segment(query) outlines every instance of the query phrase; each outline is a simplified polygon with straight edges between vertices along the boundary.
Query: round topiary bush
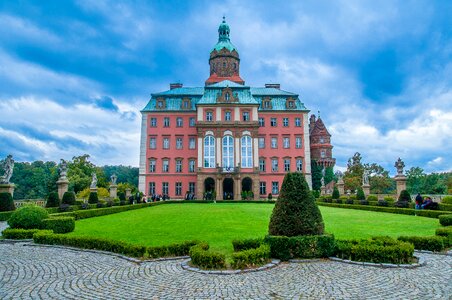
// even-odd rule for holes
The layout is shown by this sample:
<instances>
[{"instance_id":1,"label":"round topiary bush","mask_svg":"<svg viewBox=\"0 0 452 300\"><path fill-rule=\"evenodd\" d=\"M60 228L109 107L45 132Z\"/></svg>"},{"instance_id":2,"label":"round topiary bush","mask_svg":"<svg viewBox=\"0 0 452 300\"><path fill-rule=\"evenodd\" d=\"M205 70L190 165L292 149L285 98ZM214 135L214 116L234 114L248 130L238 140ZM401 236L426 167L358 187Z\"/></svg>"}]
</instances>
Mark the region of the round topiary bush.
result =
<instances>
[{"instance_id":1,"label":"round topiary bush","mask_svg":"<svg viewBox=\"0 0 452 300\"><path fill-rule=\"evenodd\" d=\"M0 194L0 212L7 211L11 211L15 210L15 207L13 199L10 193L3 192L1 193Z\"/></svg>"},{"instance_id":2,"label":"round topiary bush","mask_svg":"<svg viewBox=\"0 0 452 300\"><path fill-rule=\"evenodd\" d=\"M445 196L441 201L441 203L446 204L452 204L452 196Z\"/></svg>"},{"instance_id":3,"label":"round topiary bush","mask_svg":"<svg viewBox=\"0 0 452 300\"><path fill-rule=\"evenodd\" d=\"M118 197L120 201L125 201L126 199L125 194L122 192L118 192Z\"/></svg>"},{"instance_id":4,"label":"round topiary bush","mask_svg":"<svg viewBox=\"0 0 452 300\"><path fill-rule=\"evenodd\" d=\"M332 199L339 199L340 195L338 188L335 186L334 187L332 195Z\"/></svg>"},{"instance_id":5,"label":"round topiary bush","mask_svg":"<svg viewBox=\"0 0 452 300\"><path fill-rule=\"evenodd\" d=\"M74 205L76 204L76 200L75 193L73 192L69 192L69 191L64 193L61 203L63 204Z\"/></svg>"},{"instance_id":6,"label":"round topiary bush","mask_svg":"<svg viewBox=\"0 0 452 300\"><path fill-rule=\"evenodd\" d=\"M366 198L363 190L360 186L357 190L357 194L356 196L357 200L365 200Z\"/></svg>"},{"instance_id":7,"label":"round topiary bush","mask_svg":"<svg viewBox=\"0 0 452 300\"><path fill-rule=\"evenodd\" d=\"M269 235L282 236L319 235L324 233L324 225L322 216L313 196L305 179L301 173L286 173L279 196L272 213L269 225Z\"/></svg>"},{"instance_id":8,"label":"round topiary bush","mask_svg":"<svg viewBox=\"0 0 452 300\"><path fill-rule=\"evenodd\" d=\"M91 192L89 196L88 203L91 204L95 204L99 202L98 195L96 192Z\"/></svg>"},{"instance_id":9,"label":"round topiary bush","mask_svg":"<svg viewBox=\"0 0 452 300\"><path fill-rule=\"evenodd\" d=\"M378 201L378 197L375 195L370 195L367 197L367 201Z\"/></svg>"},{"instance_id":10,"label":"round topiary bush","mask_svg":"<svg viewBox=\"0 0 452 300\"><path fill-rule=\"evenodd\" d=\"M8 220L8 224L11 228L34 229L41 229L43 225L41 220L48 218L48 212L44 208L37 206L24 206L15 211Z\"/></svg>"},{"instance_id":11,"label":"round topiary bush","mask_svg":"<svg viewBox=\"0 0 452 300\"><path fill-rule=\"evenodd\" d=\"M406 190L402 190L399 196L398 201L400 202L402 201L411 202L411 197L408 191Z\"/></svg>"},{"instance_id":12,"label":"round topiary bush","mask_svg":"<svg viewBox=\"0 0 452 300\"><path fill-rule=\"evenodd\" d=\"M59 196L57 192L53 192L49 193L46 204L46 207L59 207L60 203Z\"/></svg>"}]
</instances>

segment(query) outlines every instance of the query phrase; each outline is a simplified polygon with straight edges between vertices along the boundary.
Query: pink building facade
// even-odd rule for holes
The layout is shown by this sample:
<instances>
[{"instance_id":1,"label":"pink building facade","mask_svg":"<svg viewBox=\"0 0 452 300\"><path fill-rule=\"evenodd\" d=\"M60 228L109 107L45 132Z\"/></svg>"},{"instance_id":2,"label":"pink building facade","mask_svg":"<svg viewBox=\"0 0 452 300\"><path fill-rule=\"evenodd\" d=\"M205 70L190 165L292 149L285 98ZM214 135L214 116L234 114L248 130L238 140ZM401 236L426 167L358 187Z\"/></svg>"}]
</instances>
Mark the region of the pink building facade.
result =
<instances>
[{"instance_id":1,"label":"pink building facade","mask_svg":"<svg viewBox=\"0 0 452 300\"><path fill-rule=\"evenodd\" d=\"M252 87L245 85L245 81L240 77L240 58L237 50L229 38L229 27L224 20L218 30L220 39L211 52L209 61L210 69L210 76L203 87L185 87L181 84L171 84L169 90L152 94L148 103L142 112L140 155L139 188L146 196L165 195L172 199L193 198L197 199L214 198L218 200L225 199L242 199L244 195L252 199L267 198L270 193L277 198L286 172L303 172L311 187L310 152L310 144L308 111L297 94L281 90L279 84L267 84L263 87Z\"/></svg>"}]
</instances>

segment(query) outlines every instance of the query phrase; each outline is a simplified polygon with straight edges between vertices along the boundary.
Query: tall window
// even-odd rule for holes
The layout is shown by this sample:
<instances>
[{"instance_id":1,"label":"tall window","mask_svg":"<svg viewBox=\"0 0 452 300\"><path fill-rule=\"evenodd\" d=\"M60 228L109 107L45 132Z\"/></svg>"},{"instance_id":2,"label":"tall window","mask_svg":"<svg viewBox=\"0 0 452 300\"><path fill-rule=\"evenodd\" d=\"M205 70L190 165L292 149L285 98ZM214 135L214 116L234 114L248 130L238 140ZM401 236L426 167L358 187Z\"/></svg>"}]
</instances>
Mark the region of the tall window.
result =
<instances>
[{"instance_id":1,"label":"tall window","mask_svg":"<svg viewBox=\"0 0 452 300\"><path fill-rule=\"evenodd\" d=\"M189 149L195 149L196 147L196 138L194 137L190 137L189 140Z\"/></svg>"},{"instance_id":2,"label":"tall window","mask_svg":"<svg viewBox=\"0 0 452 300\"><path fill-rule=\"evenodd\" d=\"M162 172L169 172L169 160L167 159L163 159L162 162Z\"/></svg>"},{"instance_id":3,"label":"tall window","mask_svg":"<svg viewBox=\"0 0 452 300\"><path fill-rule=\"evenodd\" d=\"M195 161L194 159L190 159L189 162L189 172L193 173L194 171L195 173Z\"/></svg>"},{"instance_id":4,"label":"tall window","mask_svg":"<svg viewBox=\"0 0 452 300\"><path fill-rule=\"evenodd\" d=\"M242 113L243 121L248 121L250 120L249 113L248 111L245 111Z\"/></svg>"},{"instance_id":5,"label":"tall window","mask_svg":"<svg viewBox=\"0 0 452 300\"><path fill-rule=\"evenodd\" d=\"M324 143L324 139L322 136L319 140L319 141L322 145Z\"/></svg>"},{"instance_id":6,"label":"tall window","mask_svg":"<svg viewBox=\"0 0 452 300\"><path fill-rule=\"evenodd\" d=\"M271 118L270 123L271 127L276 127L277 125L277 119L275 118Z\"/></svg>"},{"instance_id":7,"label":"tall window","mask_svg":"<svg viewBox=\"0 0 452 300\"><path fill-rule=\"evenodd\" d=\"M206 114L206 121L212 121L213 119L213 113L211 111L207 111Z\"/></svg>"},{"instance_id":8,"label":"tall window","mask_svg":"<svg viewBox=\"0 0 452 300\"><path fill-rule=\"evenodd\" d=\"M207 168L215 168L215 138L212 136L206 136L204 139L204 167Z\"/></svg>"},{"instance_id":9,"label":"tall window","mask_svg":"<svg viewBox=\"0 0 452 300\"><path fill-rule=\"evenodd\" d=\"M279 159L276 158L272 159L272 170L273 172L277 172L278 170L278 160Z\"/></svg>"},{"instance_id":10,"label":"tall window","mask_svg":"<svg viewBox=\"0 0 452 300\"><path fill-rule=\"evenodd\" d=\"M295 118L295 126L297 127L301 127L301 119L299 118Z\"/></svg>"},{"instance_id":11,"label":"tall window","mask_svg":"<svg viewBox=\"0 0 452 300\"><path fill-rule=\"evenodd\" d=\"M265 137L259 137L258 140L258 145L259 149L261 149L265 148Z\"/></svg>"},{"instance_id":12,"label":"tall window","mask_svg":"<svg viewBox=\"0 0 452 300\"><path fill-rule=\"evenodd\" d=\"M301 160L301 158L297 158L296 161L296 167L297 171L300 171L301 172L303 168L302 158Z\"/></svg>"},{"instance_id":13,"label":"tall window","mask_svg":"<svg viewBox=\"0 0 452 300\"><path fill-rule=\"evenodd\" d=\"M169 149L170 147L170 141L169 137L164 137L163 140L163 149Z\"/></svg>"},{"instance_id":14,"label":"tall window","mask_svg":"<svg viewBox=\"0 0 452 300\"><path fill-rule=\"evenodd\" d=\"M227 121L231 121L231 112L230 111L226 111L225 114L224 120Z\"/></svg>"},{"instance_id":15,"label":"tall window","mask_svg":"<svg viewBox=\"0 0 452 300\"><path fill-rule=\"evenodd\" d=\"M156 171L156 160L154 159L150 159L149 162L149 173L155 173Z\"/></svg>"},{"instance_id":16,"label":"tall window","mask_svg":"<svg viewBox=\"0 0 452 300\"><path fill-rule=\"evenodd\" d=\"M190 127L194 127L195 126L195 122L196 122L194 117L190 117L189 121L189 125Z\"/></svg>"},{"instance_id":17,"label":"tall window","mask_svg":"<svg viewBox=\"0 0 452 300\"><path fill-rule=\"evenodd\" d=\"M264 127L265 125L265 119L263 117L259 117L258 121L259 119L259 125L260 127Z\"/></svg>"},{"instance_id":18,"label":"tall window","mask_svg":"<svg viewBox=\"0 0 452 300\"><path fill-rule=\"evenodd\" d=\"M251 168L252 166L252 140L250 136L245 136L241 138L241 167L246 168Z\"/></svg>"},{"instance_id":19,"label":"tall window","mask_svg":"<svg viewBox=\"0 0 452 300\"><path fill-rule=\"evenodd\" d=\"M181 173L182 171L182 159L177 159L176 162L176 171L177 173Z\"/></svg>"},{"instance_id":20,"label":"tall window","mask_svg":"<svg viewBox=\"0 0 452 300\"><path fill-rule=\"evenodd\" d=\"M272 194L279 194L279 182L272 182Z\"/></svg>"},{"instance_id":21,"label":"tall window","mask_svg":"<svg viewBox=\"0 0 452 300\"><path fill-rule=\"evenodd\" d=\"M149 195L155 195L155 182L150 182L149 185Z\"/></svg>"},{"instance_id":22,"label":"tall window","mask_svg":"<svg viewBox=\"0 0 452 300\"><path fill-rule=\"evenodd\" d=\"M154 118L154 117L150 119L150 126L153 127L157 127L157 118Z\"/></svg>"},{"instance_id":23,"label":"tall window","mask_svg":"<svg viewBox=\"0 0 452 300\"><path fill-rule=\"evenodd\" d=\"M290 172L290 159L284 159L284 171L286 172Z\"/></svg>"},{"instance_id":24,"label":"tall window","mask_svg":"<svg viewBox=\"0 0 452 300\"><path fill-rule=\"evenodd\" d=\"M170 125L170 118L168 117L164 117L164 127L169 127Z\"/></svg>"},{"instance_id":25,"label":"tall window","mask_svg":"<svg viewBox=\"0 0 452 300\"><path fill-rule=\"evenodd\" d=\"M189 182L189 192L193 194L195 194L195 182Z\"/></svg>"},{"instance_id":26,"label":"tall window","mask_svg":"<svg viewBox=\"0 0 452 300\"><path fill-rule=\"evenodd\" d=\"M150 137L150 141L149 143L150 149L156 149L156 137Z\"/></svg>"},{"instance_id":27,"label":"tall window","mask_svg":"<svg viewBox=\"0 0 452 300\"><path fill-rule=\"evenodd\" d=\"M266 192L266 182L260 182L260 195L264 195L268 194Z\"/></svg>"},{"instance_id":28,"label":"tall window","mask_svg":"<svg viewBox=\"0 0 452 300\"><path fill-rule=\"evenodd\" d=\"M168 182L162 182L162 194L167 195L169 194L169 186Z\"/></svg>"},{"instance_id":29,"label":"tall window","mask_svg":"<svg viewBox=\"0 0 452 300\"><path fill-rule=\"evenodd\" d=\"M295 142L295 147L299 149L300 148L302 148L302 138L300 137L296 137Z\"/></svg>"},{"instance_id":30,"label":"tall window","mask_svg":"<svg viewBox=\"0 0 452 300\"><path fill-rule=\"evenodd\" d=\"M283 137L283 148L290 148L290 138L288 137Z\"/></svg>"},{"instance_id":31,"label":"tall window","mask_svg":"<svg viewBox=\"0 0 452 300\"><path fill-rule=\"evenodd\" d=\"M232 136L224 136L222 142L222 165L225 170L231 170L234 166L234 140Z\"/></svg>"},{"instance_id":32,"label":"tall window","mask_svg":"<svg viewBox=\"0 0 452 300\"><path fill-rule=\"evenodd\" d=\"M287 118L283 118L283 125L284 127L288 127L289 125L289 119Z\"/></svg>"},{"instance_id":33,"label":"tall window","mask_svg":"<svg viewBox=\"0 0 452 300\"><path fill-rule=\"evenodd\" d=\"M183 127L183 121L182 117L178 117L176 120L176 126L179 127Z\"/></svg>"},{"instance_id":34,"label":"tall window","mask_svg":"<svg viewBox=\"0 0 452 300\"><path fill-rule=\"evenodd\" d=\"M176 140L176 149L182 149L183 147L183 138L181 137L177 137Z\"/></svg>"},{"instance_id":35,"label":"tall window","mask_svg":"<svg viewBox=\"0 0 452 300\"><path fill-rule=\"evenodd\" d=\"M265 172L266 170L266 165L265 158L260 158L259 161L259 171L261 172Z\"/></svg>"},{"instance_id":36,"label":"tall window","mask_svg":"<svg viewBox=\"0 0 452 300\"><path fill-rule=\"evenodd\" d=\"M271 148L277 148L277 137L271 137Z\"/></svg>"},{"instance_id":37,"label":"tall window","mask_svg":"<svg viewBox=\"0 0 452 300\"><path fill-rule=\"evenodd\" d=\"M175 194L178 196L182 195L182 183L180 182L176 182L175 185Z\"/></svg>"},{"instance_id":38,"label":"tall window","mask_svg":"<svg viewBox=\"0 0 452 300\"><path fill-rule=\"evenodd\" d=\"M321 150L321 158L325 158L326 157L326 153L325 150Z\"/></svg>"}]
</instances>

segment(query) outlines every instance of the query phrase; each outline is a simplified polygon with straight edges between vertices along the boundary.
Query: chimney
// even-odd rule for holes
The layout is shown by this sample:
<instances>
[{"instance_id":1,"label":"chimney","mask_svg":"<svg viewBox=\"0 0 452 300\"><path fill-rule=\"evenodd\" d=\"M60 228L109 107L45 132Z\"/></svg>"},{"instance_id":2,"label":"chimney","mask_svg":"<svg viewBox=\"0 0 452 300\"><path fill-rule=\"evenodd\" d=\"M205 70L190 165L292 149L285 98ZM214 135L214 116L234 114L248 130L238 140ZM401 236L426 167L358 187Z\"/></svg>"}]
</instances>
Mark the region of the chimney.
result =
<instances>
[{"instance_id":1,"label":"chimney","mask_svg":"<svg viewBox=\"0 0 452 300\"><path fill-rule=\"evenodd\" d=\"M170 83L170 90L172 90L178 88L182 88L183 86L183 84L181 83Z\"/></svg>"},{"instance_id":2,"label":"chimney","mask_svg":"<svg viewBox=\"0 0 452 300\"><path fill-rule=\"evenodd\" d=\"M280 84L278 83L267 83L266 85L265 83L265 88L271 88L280 89Z\"/></svg>"}]
</instances>

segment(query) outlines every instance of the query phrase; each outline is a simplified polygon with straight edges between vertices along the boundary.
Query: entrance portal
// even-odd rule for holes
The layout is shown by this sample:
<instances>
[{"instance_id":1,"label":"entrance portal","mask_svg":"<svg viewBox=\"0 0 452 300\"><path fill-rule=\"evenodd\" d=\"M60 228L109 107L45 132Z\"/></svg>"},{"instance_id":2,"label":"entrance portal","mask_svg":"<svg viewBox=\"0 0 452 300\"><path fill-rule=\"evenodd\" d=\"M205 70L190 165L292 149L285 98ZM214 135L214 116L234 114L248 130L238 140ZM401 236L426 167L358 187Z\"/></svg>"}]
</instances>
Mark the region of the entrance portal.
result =
<instances>
[{"instance_id":1,"label":"entrance portal","mask_svg":"<svg viewBox=\"0 0 452 300\"><path fill-rule=\"evenodd\" d=\"M214 198L213 193L215 189L215 181L213 178L209 177L205 179L204 184L205 189L204 190L204 195L203 199L206 200L213 200Z\"/></svg>"},{"instance_id":2,"label":"entrance portal","mask_svg":"<svg viewBox=\"0 0 452 300\"><path fill-rule=\"evenodd\" d=\"M254 197L252 190L252 179L249 177L245 177L242 181L242 192L241 194L242 200L252 200Z\"/></svg>"},{"instance_id":3,"label":"entrance portal","mask_svg":"<svg viewBox=\"0 0 452 300\"><path fill-rule=\"evenodd\" d=\"M223 181L223 200L233 200L234 196L234 191L233 186L234 188L234 183L232 178L225 178Z\"/></svg>"}]
</instances>

